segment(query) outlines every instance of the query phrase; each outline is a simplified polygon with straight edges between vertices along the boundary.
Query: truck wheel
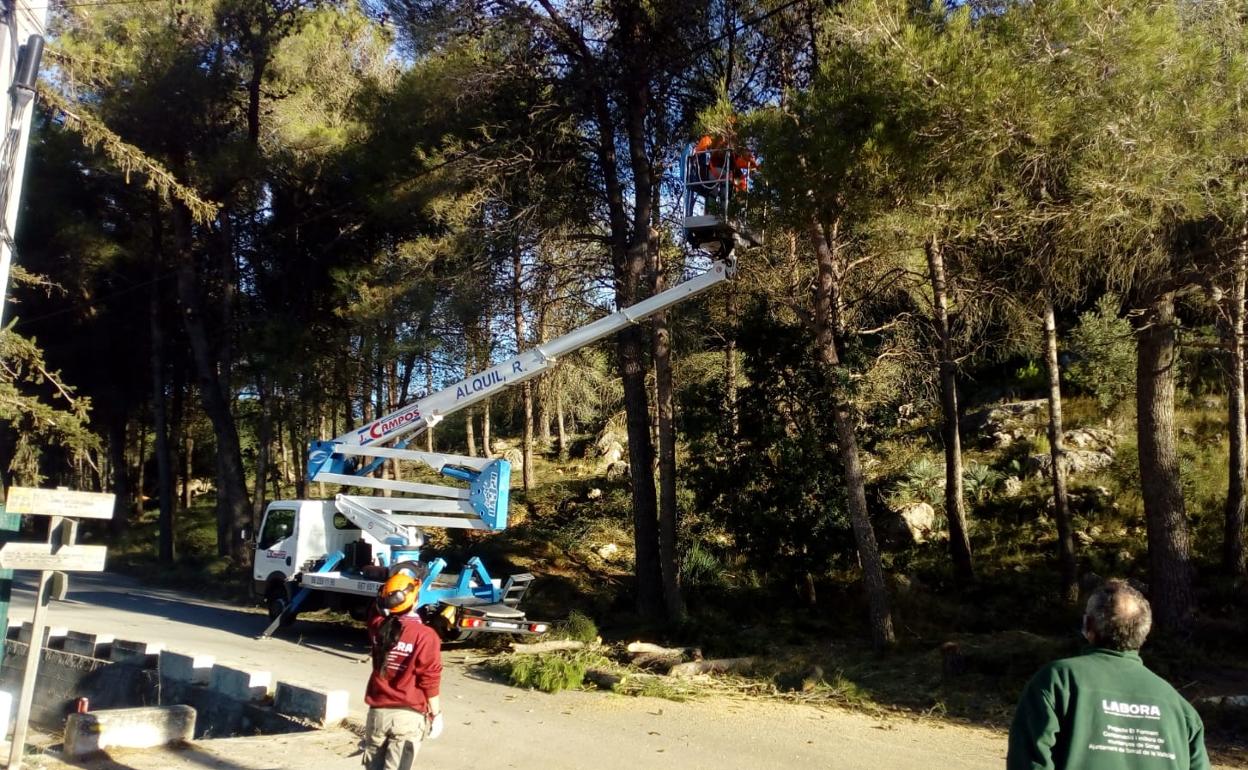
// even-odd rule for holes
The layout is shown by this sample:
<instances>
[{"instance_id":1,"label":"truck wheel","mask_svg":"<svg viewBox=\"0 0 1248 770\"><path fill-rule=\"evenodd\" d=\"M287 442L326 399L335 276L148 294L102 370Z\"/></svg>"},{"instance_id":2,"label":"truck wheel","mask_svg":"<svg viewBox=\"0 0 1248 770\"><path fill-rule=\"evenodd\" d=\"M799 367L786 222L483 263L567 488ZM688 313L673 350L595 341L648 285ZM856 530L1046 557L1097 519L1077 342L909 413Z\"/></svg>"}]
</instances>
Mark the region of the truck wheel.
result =
<instances>
[{"instance_id":1,"label":"truck wheel","mask_svg":"<svg viewBox=\"0 0 1248 770\"><path fill-rule=\"evenodd\" d=\"M472 629L446 628L444 626L439 628L439 635L444 643L458 643L467 642L475 638L479 632Z\"/></svg>"},{"instance_id":2,"label":"truck wheel","mask_svg":"<svg viewBox=\"0 0 1248 770\"><path fill-rule=\"evenodd\" d=\"M269 588L266 594L266 604L269 619L272 620L281 617L279 627L284 628L289 626L294 620L294 616L288 611L289 601L284 585L275 584Z\"/></svg>"}]
</instances>

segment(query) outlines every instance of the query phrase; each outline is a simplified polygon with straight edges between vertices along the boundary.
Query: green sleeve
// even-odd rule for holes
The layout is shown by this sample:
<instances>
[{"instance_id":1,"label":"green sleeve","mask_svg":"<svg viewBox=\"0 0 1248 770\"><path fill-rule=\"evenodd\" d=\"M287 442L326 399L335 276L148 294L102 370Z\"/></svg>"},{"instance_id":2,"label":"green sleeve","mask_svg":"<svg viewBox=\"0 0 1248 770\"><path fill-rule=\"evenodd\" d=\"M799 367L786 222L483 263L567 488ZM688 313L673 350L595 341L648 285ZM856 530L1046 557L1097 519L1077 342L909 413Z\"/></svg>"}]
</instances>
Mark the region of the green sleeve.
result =
<instances>
[{"instance_id":1,"label":"green sleeve","mask_svg":"<svg viewBox=\"0 0 1248 770\"><path fill-rule=\"evenodd\" d=\"M1041 671L1029 682L1020 699L1010 729L1006 770L1056 770L1052 754L1059 725L1050 691L1051 679L1047 671Z\"/></svg>"},{"instance_id":2,"label":"green sleeve","mask_svg":"<svg viewBox=\"0 0 1248 770\"><path fill-rule=\"evenodd\" d=\"M1205 747L1203 723L1198 713L1192 708L1188 713L1189 729L1189 744L1190 770L1211 770L1211 763Z\"/></svg>"}]
</instances>

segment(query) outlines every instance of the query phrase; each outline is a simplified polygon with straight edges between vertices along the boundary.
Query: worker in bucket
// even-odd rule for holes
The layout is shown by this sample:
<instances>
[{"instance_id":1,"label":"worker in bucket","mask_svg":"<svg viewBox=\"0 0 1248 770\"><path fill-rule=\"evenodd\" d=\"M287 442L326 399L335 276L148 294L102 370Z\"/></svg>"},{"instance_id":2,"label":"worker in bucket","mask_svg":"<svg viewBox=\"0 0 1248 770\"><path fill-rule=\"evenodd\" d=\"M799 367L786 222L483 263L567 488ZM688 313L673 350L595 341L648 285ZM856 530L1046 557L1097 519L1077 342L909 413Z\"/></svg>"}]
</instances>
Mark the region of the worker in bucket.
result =
<instances>
[{"instance_id":1,"label":"worker in bucket","mask_svg":"<svg viewBox=\"0 0 1248 770\"><path fill-rule=\"evenodd\" d=\"M366 687L365 701L369 707L363 743L363 763L367 770L411 770L423 739L438 739L443 729L439 692L442 669L439 637L433 629L423 623L415 612L421 583L407 571L400 571L389 578L380 588L375 608L367 622L373 668Z\"/></svg>"}]
</instances>

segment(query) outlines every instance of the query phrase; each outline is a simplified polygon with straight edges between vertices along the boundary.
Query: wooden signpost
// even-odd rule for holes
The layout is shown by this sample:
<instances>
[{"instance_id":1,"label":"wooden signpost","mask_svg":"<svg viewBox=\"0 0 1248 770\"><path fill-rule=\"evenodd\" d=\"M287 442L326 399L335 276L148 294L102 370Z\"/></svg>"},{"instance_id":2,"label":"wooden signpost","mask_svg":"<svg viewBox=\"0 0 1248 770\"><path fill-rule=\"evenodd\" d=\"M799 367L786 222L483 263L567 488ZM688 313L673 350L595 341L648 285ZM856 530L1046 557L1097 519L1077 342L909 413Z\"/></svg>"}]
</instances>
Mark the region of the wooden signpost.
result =
<instances>
[{"instance_id":1,"label":"wooden signpost","mask_svg":"<svg viewBox=\"0 0 1248 770\"><path fill-rule=\"evenodd\" d=\"M107 547L76 544L78 518L108 519L112 516L114 495L104 494L11 487L4 507L10 513L50 516L48 542L6 542L0 545L0 569L39 570L40 574L32 623L32 631L21 687L8 766L9 770L20 770L45 630L47 606L52 598L64 598L67 582L63 573L74 571L103 571Z\"/></svg>"}]
</instances>

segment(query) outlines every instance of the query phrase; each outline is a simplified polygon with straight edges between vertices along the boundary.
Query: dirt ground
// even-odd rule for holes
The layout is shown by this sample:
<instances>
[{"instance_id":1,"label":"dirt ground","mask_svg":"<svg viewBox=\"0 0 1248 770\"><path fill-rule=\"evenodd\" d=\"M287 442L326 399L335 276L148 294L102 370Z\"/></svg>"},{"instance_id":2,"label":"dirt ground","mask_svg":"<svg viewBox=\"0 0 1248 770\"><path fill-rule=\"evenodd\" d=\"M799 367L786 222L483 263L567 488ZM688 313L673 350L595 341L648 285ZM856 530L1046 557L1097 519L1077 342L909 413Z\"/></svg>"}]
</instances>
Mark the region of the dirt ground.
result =
<instances>
[{"instance_id":1,"label":"dirt ground","mask_svg":"<svg viewBox=\"0 0 1248 770\"><path fill-rule=\"evenodd\" d=\"M562 692L550 695L507 686L482 673L473 650L449 650L444 654L443 707L447 722L445 735L421 749L422 767L480 766L542 770L633 770L639 767L721 770L781 767L880 770L984 769L1003 767L1006 745L1004 732L905 714L878 715L844 709L719 696L682 702L598 692ZM79 630L159 642L177 652L213 655L220 664L271 671L274 679L347 690L352 720L363 721L362 689L368 675L363 641L344 629L299 622L280 638L258 641L254 636L266 625L264 616L166 591L146 589L124 578L103 574L84 579L75 574L69 602L53 604L51 622ZM91 770L346 770L360 767L356 735L342 728L301 733L203 740L183 749L152 751L116 751L108 758L68 765L49 753L31 757L28 766L58 770L73 767ZM29 594L15 584L12 618L29 612ZM1235 761L1218 767L1248 767L1248 762Z\"/></svg>"}]
</instances>

